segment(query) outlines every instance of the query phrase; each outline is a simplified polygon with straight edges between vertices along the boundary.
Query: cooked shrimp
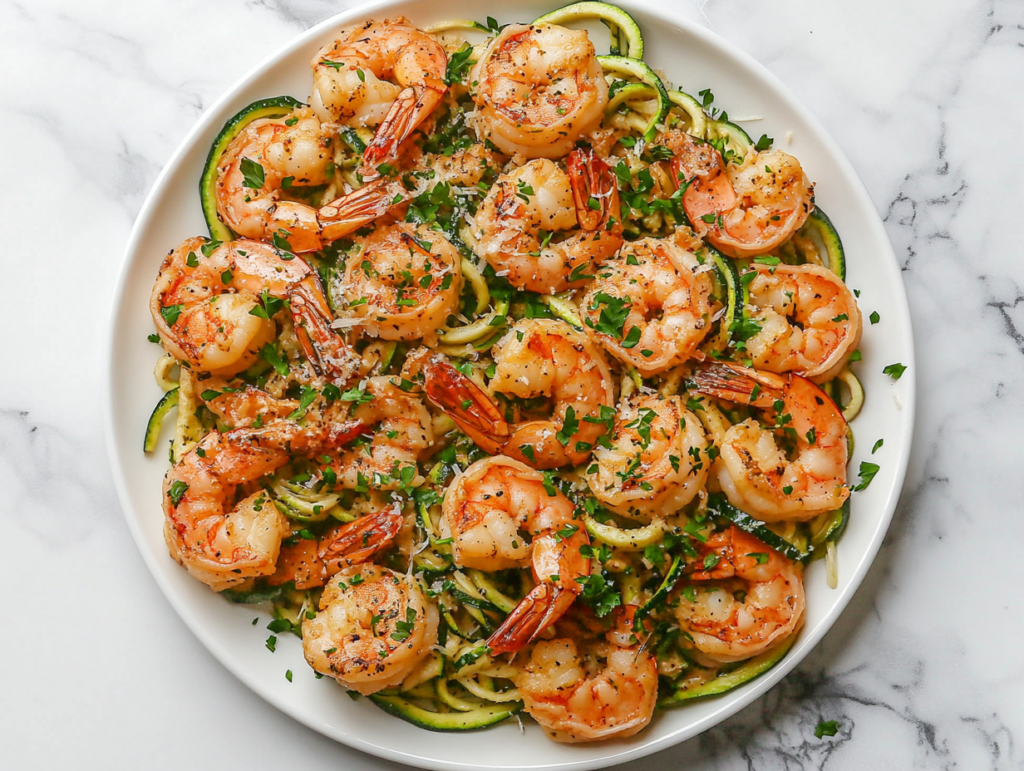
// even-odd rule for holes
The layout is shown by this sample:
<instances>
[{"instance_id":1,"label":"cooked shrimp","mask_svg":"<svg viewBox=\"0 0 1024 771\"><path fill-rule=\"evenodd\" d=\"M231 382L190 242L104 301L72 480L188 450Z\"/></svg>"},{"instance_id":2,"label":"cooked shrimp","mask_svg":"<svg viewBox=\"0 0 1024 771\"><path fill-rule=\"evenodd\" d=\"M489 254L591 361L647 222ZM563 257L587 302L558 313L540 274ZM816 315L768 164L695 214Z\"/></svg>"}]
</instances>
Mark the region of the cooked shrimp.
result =
<instances>
[{"instance_id":1,"label":"cooked shrimp","mask_svg":"<svg viewBox=\"0 0 1024 771\"><path fill-rule=\"evenodd\" d=\"M675 615L681 627L689 634L696 649L714 662L729 663L756 656L795 633L802 622L805 602L801 567L751 535L734 526L725 531L711 536L701 554L701 567L717 560L714 567L691 574L690 579L693 583L679 594Z\"/></svg>"},{"instance_id":2,"label":"cooked shrimp","mask_svg":"<svg viewBox=\"0 0 1024 771\"><path fill-rule=\"evenodd\" d=\"M232 388L219 392L213 386L209 389L218 394L205 402L207 408L231 428L238 428L269 424L273 420L284 418L298 408L298 402L291 399L276 399L266 392L247 384L240 391Z\"/></svg>"},{"instance_id":3,"label":"cooked shrimp","mask_svg":"<svg viewBox=\"0 0 1024 771\"><path fill-rule=\"evenodd\" d=\"M709 296L713 287L709 269L702 267L695 256L673 240L647 238L628 244L600 268L582 303L584 321L591 335L619 360L634 367L645 377L663 372L698 355L698 346L711 327L711 310ZM622 311L626 311L625 320L617 326Z\"/></svg>"},{"instance_id":4,"label":"cooked shrimp","mask_svg":"<svg viewBox=\"0 0 1024 771\"><path fill-rule=\"evenodd\" d=\"M308 108L298 108L288 116L257 120L246 126L228 145L217 168L216 193L218 217L241 237L269 242L277 236L286 240L294 253L311 252L322 248L321 230L316 209L307 204L282 198L286 189L328 184L327 165L332 159L328 138L322 133L319 118Z\"/></svg>"},{"instance_id":5,"label":"cooked shrimp","mask_svg":"<svg viewBox=\"0 0 1024 771\"><path fill-rule=\"evenodd\" d=\"M534 160L501 176L491 188L476 214L473 233L477 240L477 252L515 287L541 293L553 293L579 286L594 275L591 265L612 256L623 243L616 184L606 163L590 151L574 150L567 160L568 174L551 161L544 159ZM551 240L551 233L578 228L579 232L557 242Z\"/></svg>"},{"instance_id":6,"label":"cooked shrimp","mask_svg":"<svg viewBox=\"0 0 1024 771\"><path fill-rule=\"evenodd\" d=\"M304 620L302 626L303 647L306 660L315 671L335 678L340 685L365 695L398 685L429 653L436 640L438 614L436 606L428 601L415 578L370 564L347 567L331 578L321 597L317 617Z\"/></svg>"},{"instance_id":7,"label":"cooked shrimp","mask_svg":"<svg viewBox=\"0 0 1024 771\"><path fill-rule=\"evenodd\" d=\"M776 372L791 371L819 383L832 379L840 372L859 343L862 331L862 317L853 294L839 277L824 267L813 265L779 265L772 268L754 264L758 274L749 285L749 303L754 310L751 316L760 326L760 331L746 341L746 351L755 368Z\"/></svg>"},{"instance_id":8,"label":"cooked shrimp","mask_svg":"<svg viewBox=\"0 0 1024 771\"><path fill-rule=\"evenodd\" d=\"M494 454L502 453L538 468L553 468L564 465L577 465L586 461L594 444L603 432L603 411L611 407L614 398L611 374L599 348L562 321L543 319L525 319L518 322L492 349L495 373L489 384L489 390L522 400L544 397L552 404L553 414L547 419L529 419L517 422L508 419L489 394L439 355L432 357L425 368L427 396L485 451ZM517 409L510 410L514 418Z\"/></svg>"},{"instance_id":9,"label":"cooked shrimp","mask_svg":"<svg viewBox=\"0 0 1024 771\"><path fill-rule=\"evenodd\" d=\"M445 325L448 316L458 312L461 283L461 258L453 245L439 232L424 225L412 225L388 220L377 223L371 234L354 239L359 251L348 254L342 286L349 316L371 335L389 340L434 339L437 330Z\"/></svg>"},{"instance_id":10,"label":"cooked shrimp","mask_svg":"<svg viewBox=\"0 0 1024 771\"><path fill-rule=\"evenodd\" d=\"M681 202L696 232L732 257L747 258L763 254L776 248L787 240L803 225L813 208L813 187L797 159L779 150L757 151L752 148L741 163L724 163L720 153L712 147L680 131L670 131L660 136L656 142L666 145L677 154L672 163L675 177L687 184Z\"/></svg>"},{"instance_id":11,"label":"cooked shrimp","mask_svg":"<svg viewBox=\"0 0 1024 771\"><path fill-rule=\"evenodd\" d=\"M559 158L565 156L588 131L599 126L608 98L608 86L587 32L543 24L508 26L489 44L471 71L470 80L473 85L473 97L478 108L474 126L480 141L489 140L507 155L520 153L529 158Z\"/></svg>"},{"instance_id":12,"label":"cooked shrimp","mask_svg":"<svg viewBox=\"0 0 1024 771\"><path fill-rule=\"evenodd\" d=\"M364 152L364 162L370 169L396 154L399 146L441 101L447 91L446 83L447 56L442 46L431 36L415 27L403 15L380 23L371 20L342 30L334 41L320 49L312 61L313 85L310 103L321 119L353 126L379 126L374 137Z\"/></svg>"},{"instance_id":13,"label":"cooked shrimp","mask_svg":"<svg viewBox=\"0 0 1024 771\"><path fill-rule=\"evenodd\" d=\"M530 564L536 585L489 638L487 644L495 654L516 651L533 640L569 608L583 588L577 580L589 574L589 559L580 555L580 548L590 542L582 522L575 519L573 504L558 490L548 487L543 474L512 458L497 456L477 461L456 477L445 493L442 509L444 519L453 539L452 548L456 565L487 571L508 569Z\"/></svg>"},{"instance_id":14,"label":"cooked shrimp","mask_svg":"<svg viewBox=\"0 0 1024 771\"><path fill-rule=\"evenodd\" d=\"M399 378L384 376L368 378L362 389L364 395L350 418L370 428L372 439L369 444L348 450L332 463L339 487L356 490L394 490L401 486L423 484L416 465L422 453L434 444L434 435L431 417L420 395L401 390ZM407 475L414 471L412 478L403 479L403 472Z\"/></svg>"},{"instance_id":15,"label":"cooked shrimp","mask_svg":"<svg viewBox=\"0 0 1024 771\"><path fill-rule=\"evenodd\" d=\"M261 347L275 337L275 322L265 313L258 315L251 312L261 306L261 294L277 300L290 299L291 313L305 353L318 372L333 378L348 376L355 359L339 336L329 327L330 315L318 277L302 258L286 256L266 243L244 239L222 244L211 250L205 238L190 238L166 257L161 266L149 301L152 318L167 351L196 370L229 376L247 367L255 360Z\"/></svg>"},{"instance_id":16,"label":"cooked shrimp","mask_svg":"<svg viewBox=\"0 0 1024 771\"><path fill-rule=\"evenodd\" d=\"M404 519L398 507L387 507L347 523L334 527L318 540L297 536L285 541L282 545L274 573L266 579L267 585L276 586L293 581L296 589L302 590L323 586L328 578L344 568L363 563L372 558L377 552L390 546L404 523Z\"/></svg>"},{"instance_id":17,"label":"cooked shrimp","mask_svg":"<svg viewBox=\"0 0 1024 771\"><path fill-rule=\"evenodd\" d=\"M652 718L657 699L658 677L656 658L641 646L632 624L636 606L628 606L618 613L616 624L607 634L605 639L585 644L570 637L538 641L516 681L525 703L525 709L545 730L552 739L563 742L595 741L632 736L647 726Z\"/></svg>"},{"instance_id":18,"label":"cooked shrimp","mask_svg":"<svg viewBox=\"0 0 1024 771\"><path fill-rule=\"evenodd\" d=\"M606 505L628 516L662 517L674 513L691 501L704 486L708 472L707 445L704 431L698 418L686 408L681 397L664 397L653 395L639 395L622 401L615 421L610 448L598 446L594 451L594 462L588 469L586 478L593 494Z\"/></svg>"},{"instance_id":19,"label":"cooked shrimp","mask_svg":"<svg viewBox=\"0 0 1024 771\"><path fill-rule=\"evenodd\" d=\"M325 575L330 576L342 569L363 563L393 542L405 521L400 506L394 505L332 528L319 540L318 557L323 564Z\"/></svg>"},{"instance_id":20,"label":"cooked shrimp","mask_svg":"<svg viewBox=\"0 0 1024 771\"><path fill-rule=\"evenodd\" d=\"M362 428L361 424L317 423L306 427L287 420L278 420L260 428L242 428L223 433L212 431L167 472L163 487L164 533L171 555L195 577L218 592L253 577L273 574L282 539L290 533L287 521L264 492L258 490L235 503L237 486L252 482L286 464L294 454L307 454L337 449L352 439Z\"/></svg>"},{"instance_id":21,"label":"cooked shrimp","mask_svg":"<svg viewBox=\"0 0 1024 771\"><path fill-rule=\"evenodd\" d=\"M766 427L751 418L730 427L723 438L715 468L717 481L733 505L764 521L806 521L822 513L839 508L850 493L846 485L847 445L847 424L840 410L828 396L810 380L795 374L780 375L717 362L700 365L694 375L699 391L718 398L759 407L766 412ZM778 445L773 431L781 430L796 446L791 460Z\"/></svg>"}]
</instances>

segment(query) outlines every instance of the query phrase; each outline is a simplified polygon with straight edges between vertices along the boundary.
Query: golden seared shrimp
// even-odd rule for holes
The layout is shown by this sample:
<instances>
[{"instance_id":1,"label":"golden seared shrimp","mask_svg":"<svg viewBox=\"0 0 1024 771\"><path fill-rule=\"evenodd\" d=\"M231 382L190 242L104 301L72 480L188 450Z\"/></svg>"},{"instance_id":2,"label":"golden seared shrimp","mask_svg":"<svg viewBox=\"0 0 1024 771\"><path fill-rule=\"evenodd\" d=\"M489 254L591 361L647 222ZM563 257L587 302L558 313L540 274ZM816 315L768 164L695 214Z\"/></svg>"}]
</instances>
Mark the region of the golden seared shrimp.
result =
<instances>
[{"instance_id":1,"label":"golden seared shrimp","mask_svg":"<svg viewBox=\"0 0 1024 771\"><path fill-rule=\"evenodd\" d=\"M389 340L435 339L437 330L444 326L449 315L457 313L461 288L461 258L453 245L439 232L424 225L413 225L389 220L377 223L370 234L354 239L359 251L348 254L342 286L348 315L371 335Z\"/></svg>"},{"instance_id":2,"label":"golden seared shrimp","mask_svg":"<svg viewBox=\"0 0 1024 771\"><path fill-rule=\"evenodd\" d=\"M470 80L477 109L474 127L481 141L488 140L509 156L519 152L528 158L559 158L565 156L588 131L599 126L608 98L608 86L587 32L544 23L508 26L489 44L471 71Z\"/></svg>"},{"instance_id":3,"label":"golden seared shrimp","mask_svg":"<svg viewBox=\"0 0 1024 771\"><path fill-rule=\"evenodd\" d=\"M750 258L773 250L790 238L803 225L813 208L813 187L796 158L778 150L758 151L751 149L741 163L724 162L719 152L706 143L680 131L670 131L660 136L656 141L669 147L675 154L672 164L674 177L687 185L682 197L683 206L696 232L728 255L739 258Z\"/></svg>"},{"instance_id":4,"label":"golden seared shrimp","mask_svg":"<svg viewBox=\"0 0 1024 771\"><path fill-rule=\"evenodd\" d=\"M832 379L840 372L859 343L862 331L862 317L853 294L842 280L828 269L814 265L780 265L773 267L754 264L758 274L749 285L749 304L754 309L751 316L760 326L760 331L746 341L746 351L755 368L775 372L791 371L819 383Z\"/></svg>"},{"instance_id":5,"label":"golden seared shrimp","mask_svg":"<svg viewBox=\"0 0 1024 771\"><path fill-rule=\"evenodd\" d=\"M309 454L337 449L355 437L362 428L361 424L316 423L305 427L287 420L278 420L260 428L242 428L223 433L213 430L168 471L163 484L164 535L171 554L194 577L218 592L249 579L274 573L282 539L291 532L287 521L264 491L257 491L235 502L238 486L255 481L286 464L294 454Z\"/></svg>"},{"instance_id":6,"label":"golden seared shrimp","mask_svg":"<svg viewBox=\"0 0 1024 771\"><path fill-rule=\"evenodd\" d=\"M318 540L300 537L286 540L282 545L275 572L265 580L272 587L294 581L295 588L301 590L323 586L328 578L344 568L364 563L378 552L390 546L405 521L398 507L389 507L335 527Z\"/></svg>"},{"instance_id":7,"label":"golden seared shrimp","mask_svg":"<svg viewBox=\"0 0 1024 771\"><path fill-rule=\"evenodd\" d=\"M446 82L447 56L442 46L430 35L413 26L403 15L383 22L369 21L343 29L334 41L320 49L312 60L313 84L310 104L322 120L358 127L379 125L374 138L364 151L364 163L371 168L396 155L399 146L441 101L447 91Z\"/></svg>"},{"instance_id":8,"label":"golden seared shrimp","mask_svg":"<svg viewBox=\"0 0 1024 771\"><path fill-rule=\"evenodd\" d=\"M267 315L261 296L290 301L290 311L305 353L318 373L334 378L347 376L355 359L339 336L330 327L330 313L317 275L301 257L287 257L265 242L242 239L215 246L204 238L190 238L166 257L161 266L149 301L152 318L166 349L178 359L188 363L194 370L229 375L246 368L256 359L260 348L275 337L275 322ZM251 312L259 307L264 311L261 316Z\"/></svg>"},{"instance_id":9,"label":"golden seared shrimp","mask_svg":"<svg viewBox=\"0 0 1024 771\"><path fill-rule=\"evenodd\" d=\"M334 678L342 686L366 695L399 685L429 653L436 640L438 614L436 606L429 602L415 578L370 564L347 567L331 578L323 592L316 617L304 620L302 626L303 647L306 660L315 671Z\"/></svg>"},{"instance_id":10,"label":"golden seared shrimp","mask_svg":"<svg viewBox=\"0 0 1024 771\"><path fill-rule=\"evenodd\" d=\"M707 442L699 419L686 408L682 398L651 395L636 395L622 402L610 439L611 447L596 446L586 477L592 493L609 507L627 516L663 517L674 513L691 501L704 486L708 473Z\"/></svg>"},{"instance_id":11,"label":"golden seared shrimp","mask_svg":"<svg viewBox=\"0 0 1024 771\"><path fill-rule=\"evenodd\" d=\"M608 258L618 250L623 241L616 184L607 164L590 151L574 150L567 160L567 173L547 159L534 160L501 176L490 189L476 214L473 233L477 241L476 251L515 287L544 294L558 292L581 285L594 275L592 264ZM579 231L559 241L553 241L550 234L579 227Z\"/></svg>"},{"instance_id":12,"label":"golden seared shrimp","mask_svg":"<svg viewBox=\"0 0 1024 771\"><path fill-rule=\"evenodd\" d=\"M633 622L636 606L628 606L618 611L615 625L603 639L587 643L569 637L538 641L516 681L524 701L525 709L545 730L552 739L562 742L595 741L632 736L649 724L656 704L658 687L657 663L654 656L643 648L633 629Z\"/></svg>"},{"instance_id":13,"label":"golden seared shrimp","mask_svg":"<svg viewBox=\"0 0 1024 771\"><path fill-rule=\"evenodd\" d=\"M271 242L275 235L287 241L292 252L300 253L322 249L321 228L316 209L305 203L287 200L282 195L287 189L327 184L327 165L333 156L316 114L308 108L298 108L287 116L257 120L246 126L228 145L217 168L216 195L218 217L241 237Z\"/></svg>"},{"instance_id":14,"label":"golden seared shrimp","mask_svg":"<svg viewBox=\"0 0 1024 771\"><path fill-rule=\"evenodd\" d=\"M317 555L323 565L325 575L330 576L342 569L363 563L372 558L377 552L390 546L405 522L400 506L396 504L335 527L326 533L319 541Z\"/></svg>"},{"instance_id":15,"label":"golden seared shrimp","mask_svg":"<svg viewBox=\"0 0 1024 771\"><path fill-rule=\"evenodd\" d=\"M714 567L701 570L690 575L691 584L679 593L674 615L682 629L689 634L695 648L714 662L728 663L743 660L762 653L796 633L802 623L805 601L801 567L753 536L734 526L710 537L702 550L699 563L701 567L714 563Z\"/></svg>"},{"instance_id":16,"label":"golden seared shrimp","mask_svg":"<svg viewBox=\"0 0 1024 771\"><path fill-rule=\"evenodd\" d=\"M494 571L530 565L536 585L489 638L487 644L495 654L514 652L530 642L566 612L583 588L577 579L589 575L589 559L580 555L580 548L590 542L581 520L576 520L573 505L559 490L550 487L543 474L512 458L497 456L477 461L456 477L445 493L442 509L445 525L451 533L453 555L457 565L487 571Z\"/></svg>"},{"instance_id":17,"label":"golden seared shrimp","mask_svg":"<svg viewBox=\"0 0 1024 771\"><path fill-rule=\"evenodd\" d=\"M239 390L229 389L219 392L214 388L209 388L218 394L205 402L205 406L231 428L251 427L255 422L259 425L268 424L273 420L281 419L295 411L299 406L297 401L289 399L277 399L266 392L247 384Z\"/></svg>"},{"instance_id":18,"label":"golden seared shrimp","mask_svg":"<svg viewBox=\"0 0 1024 771\"><path fill-rule=\"evenodd\" d=\"M404 485L423 484L416 465L422 453L434 444L434 435L431 417L420 395L404 391L399 387L400 379L388 376L376 376L368 379L362 387L363 395L351 418L368 427L372 437L371 443L347 451L332 463L339 486L345 489L365 489L392 490ZM403 472L407 476L412 469L413 478L403 478Z\"/></svg>"},{"instance_id":19,"label":"golden seared shrimp","mask_svg":"<svg viewBox=\"0 0 1024 771\"><path fill-rule=\"evenodd\" d=\"M762 408L766 426L751 419L730 427L721 440L719 457L715 464L715 477L733 505L766 522L804 521L840 507L850 493L846 486L846 468L848 459L847 424L836 404L813 382L799 375L761 372L731 364L713 362L700 365L694 375L698 390L714 397ZM795 444L795 451L789 458L776 441L774 431L780 431Z\"/></svg>"},{"instance_id":20,"label":"golden seared shrimp","mask_svg":"<svg viewBox=\"0 0 1024 771\"><path fill-rule=\"evenodd\" d=\"M489 385L490 391L521 399L546 398L553 408L553 414L545 419L508 420L489 394L440 355L431 356L425 367L425 390L432 402L447 413L463 431L488 453L504 454L542 469L583 463L590 457L591 449L603 431L603 412L612 406L614 397L611 374L598 347L560 320L525 319L518 322L492 349L496 371ZM519 410L512 408L513 419Z\"/></svg>"},{"instance_id":21,"label":"golden seared shrimp","mask_svg":"<svg viewBox=\"0 0 1024 771\"><path fill-rule=\"evenodd\" d=\"M671 239L646 238L626 245L600 268L582 303L584 321L591 335L619 360L634 367L645 377L663 372L696 356L698 347L710 328L711 308L709 298L713 286L710 271L701 266L696 256Z\"/></svg>"}]
</instances>

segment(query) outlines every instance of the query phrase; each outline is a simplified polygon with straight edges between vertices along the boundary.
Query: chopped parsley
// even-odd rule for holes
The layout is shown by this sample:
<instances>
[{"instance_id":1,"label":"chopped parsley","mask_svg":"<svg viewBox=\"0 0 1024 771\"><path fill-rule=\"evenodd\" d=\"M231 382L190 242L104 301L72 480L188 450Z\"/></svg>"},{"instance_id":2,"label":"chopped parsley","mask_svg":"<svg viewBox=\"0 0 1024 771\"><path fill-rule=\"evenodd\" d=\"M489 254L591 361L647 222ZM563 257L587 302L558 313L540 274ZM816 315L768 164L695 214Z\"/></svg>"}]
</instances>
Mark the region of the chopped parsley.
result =
<instances>
[{"instance_id":1,"label":"chopped parsley","mask_svg":"<svg viewBox=\"0 0 1024 771\"><path fill-rule=\"evenodd\" d=\"M823 738L825 736L835 736L838 730L839 725L837 721L831 720L833 721L820 721L817 725L814 732L815 737L819 739Z\"/></svg>"},{"instance_id":2,"label":"chopped parsley","mask_svg":"<svg viewBox=\"0 0 1024 771\"><path fill-rule=\"evenodd\" d=\"M852 491L860 491L866 489L880 469L880 465L866 461L862 461L860 465L859 471L861 482L851 488Z\"/></svg>"},{"instance_id":3,"label":"chopped parsley","mask_svg":"<svg viewBox=\"0 0 1024 771\"><path fill-rule=\"evenodd\" d=\"M907 369L907 366L900 363L894 363L883 368L883 373L891 377L894 381L898 381Z\"/></svg>"},{"instance_id":4,"label":"chopped parsley","mask_svg":"<svg viewBox=\"0 0 1024 771\"><path fill-rule=\"evenodd\" d=\"M244 156L241 160L240 166L243 176L243 183L244 187L256 190L262 189L265 183L265 173L263 167L258 163Z\"/></svg>"}]
</instances>

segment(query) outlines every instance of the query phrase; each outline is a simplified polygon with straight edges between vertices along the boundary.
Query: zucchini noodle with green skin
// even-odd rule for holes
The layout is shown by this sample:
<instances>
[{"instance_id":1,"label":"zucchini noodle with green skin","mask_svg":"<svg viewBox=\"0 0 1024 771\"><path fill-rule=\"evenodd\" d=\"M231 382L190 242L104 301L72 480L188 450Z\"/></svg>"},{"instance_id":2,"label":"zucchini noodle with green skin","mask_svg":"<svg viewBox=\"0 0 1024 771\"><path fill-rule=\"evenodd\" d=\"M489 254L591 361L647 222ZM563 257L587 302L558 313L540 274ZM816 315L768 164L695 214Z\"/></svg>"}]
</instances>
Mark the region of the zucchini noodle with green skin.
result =
<instances>
[{"instance_id":1,"label":"zucchini noodle with green skin","mask_svg":"<svg viewBox=\"0 0 1024 771\"><path fill-rule=\"evenodd\" d=\"M298 635L311 668L404 720L431 731L475 731L526 713L555 741L593 741L632 735L648 726L657 710L728 692L768 671L792 649L804 621L804 567L821 558L831 587L841 580L838 545L852 514L850 493L867 486L877 466L862 462L859 485L847 478L854 420L867 397L857 375L862 320L839 233L813 199L813 186L797 159L734 124L708 88L684 91L645 64L643 33L626 11L601 2L578 2L521 25L451 19L417 30L404 18L371 29L395 35L394 61L445 51L446 72L403 91L376 74L373 95L395 92L394 105L362 103L361 114L393 117L318 124L323 154L305 180L291 179L246 149L260 130L315 127L311 111L291 96L261 100L232 116L212 146L199 189L211 239L192 239L174 255L181 277L153 300L159 400L145 429L144 452L157 453L164 423L174 424L162 501L171 555L230 602L259 605L271 613L269 650L283 632ZM218 213L218 174L229 158L237 196L260 194L314 215L320 247L299 256L285 227L250 249L291 277L285 284L260 268ZM255 330L232 366L202 369L225 358L218 342L235 331L191 321L204 297L214 297ZM359 96L362 74L343 40L313 63L320 82Z\"/></svg>"}]
</instances>

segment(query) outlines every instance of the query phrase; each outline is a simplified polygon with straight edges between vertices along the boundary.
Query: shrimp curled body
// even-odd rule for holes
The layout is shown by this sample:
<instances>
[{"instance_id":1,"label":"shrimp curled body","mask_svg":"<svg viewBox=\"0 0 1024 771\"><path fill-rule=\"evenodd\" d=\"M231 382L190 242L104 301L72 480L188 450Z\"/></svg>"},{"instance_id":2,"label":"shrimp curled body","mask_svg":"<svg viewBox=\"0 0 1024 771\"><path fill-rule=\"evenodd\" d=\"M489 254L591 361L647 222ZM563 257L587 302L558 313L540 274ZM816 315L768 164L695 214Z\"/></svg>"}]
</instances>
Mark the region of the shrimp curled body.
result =
<instances>
[{"instance_id":1,"label":"shrimp curled body","mask_svg":"<svg viewBox=\"0 0 1024 771\"><path fill-rule=\"evenodd\" d=\"M591 264L611 257L622 244L622 225L611 220L620 216L616 186L607 164L591 152L574 150L567 160L568 174L548 159L534 160L501 176L490 189L475 217L477 249L496 271L517 288L543 293L554 293L583 285L583 279L593 277ZM558 242L540 232L568 231L578 227L579 231Z\"/></svg>"},{"instance_id":2,"label":"shrimp curled body","mask_svg":"<svg viewBox=\"0 0 1024 771\"><path fill-rule=\"evenodd\" d=\"M317 273L300 257L287 258L264 242L241 239L217 246L203 238L190 238L166 257L161 266L150 299L151 315L165 348L179 360L187 362L194 370L229 375L244 369L254 361L261 347L273 339L276 325L261 306L261 296L291 300L291 314L305 353L318 370L338 376L351 364L352 357L341 338L329 328L329 311Z\"/></svg>"},{"instance_id":3,"label":"shrimp curled body","mask_svg":"<svg viewBox=\"0 0 1024 771\"><path fill-rule=\"evenodd\" d=\"M686 408L682 398L639 395L623 402L615 421L610 447L597 447L594 451L594 462L587 470L587 480L593 494L609 507L626 516L664 516L674 513L691 501L704 486L708 475L707 440L698 418Z\"/></svg>"},{"instance_id":4,"label":"shrimp curled body","mask_svg":"<svg viewBox=\"0 0 1024 771\"><path fill-rule=\"evenodd\" d=\"M641 648L631 624L635 606L629 606L618 617L616 624L603 639L587 645L569 637L538 641L517 680L528 713L543 727L553 740L570 743L632 736L647 726L653 717L658 688L657 664L653 655Z\"/></svg>"},{"instance_id":5,"label":"shrimp curled body","mask_svg":"<svg viewBox=\"0 0 1024 771\"><path fill-rule=\"evenodd\" d=\"M305 203L287 200L283 196L285 190L328 184L327 164L332 158L328 137L324 137L319 120L310 108L298 108L288 116L254 121L245 127L228 145L217 167L216 196L218 217L241 237L270 242L275 235L286 240L291 251L299 253L311 252L322 248L321 228L316 209Z\"/></svg>"},{"instance_id":6,"label":"shrimp curled body","mask_svg":"<svg viewBox=\"0 0 1024 771\"><path fill-rule=\"evenodd\" d=\"M369 169L396 155L401 144L441 101L447 91L445 80L448 58L443 47L431 36L412 25L407 18L400 16L383 22L370 21L343 29L334 41L320 49L312 60L313 86L310 103L322 120L353 126L378 126L375 136L364 152L364 160Z\"/></svg>"},{"instance_id":7,"label":"shrimp curled body","mask_svg":"<svg viewBox=\"0 0 1024 771\"><path fill-rule=\"evenodd\" d=\"M461 287L461 258L453 245L438 232L424 225L414 226L403 222L378 222L371 234L354 239L359 251L348 256L342 287L349 314L371 335L388 340L408 340L434 336L437 330L445 325L448 316L457 312Z\"/></svg>"},{"instance_id":8,"label":"shrimp curled body","mask_svg":"<svg viewBox=\"0 0 1024 771\"><path fill-rule=\"evenodd\" d=\"M520 153L528 158L560 158L569 153L576 141L600 123L608 97L608 88L593 45L585 31L570 30L560 26L540 23L531 25L508 25L487 47L471 71L470 81L475 84L473 96L478 108L475 126L480 141L489 140L506 154Z\"/></svg>"},{"instance_id":9,"label":"shrimp curled body","mask_svg":"<svg viewBox=\"0 0 1024 771\"><path fill-rule=\"evenodd\" d=\"M713 473L732 504L766 522L806 521L822 513L838 509L850 494L845 486L848 455L847 424L836 404L810 380L795 374L779 375L716 362L702 364L694 375L699 391L720 398L761 408L766 414L767 429L752 418L732 426L724 434ZM772 428L780 430L795 443L795 455L790 459L777 444Z\"/></svg>"},{"instance_id":10,"label":"shrimp curled body","mask_svg":"<svg viewBox=\"0 0 1024 771\"><path fill-rule=\"evenodd\" d=\"M488 393L440 356L432 357L426 368L426 392L431 401L449 414L459 427L488 453L503 453L538 468L554 468L565 465L577 465L589 458L592 446L603 432L603 411L613 404L613 389L610 371L598 347L563 321L545 319L525 319L518 322L492 349L496 372L489 385L490 390L523 400L542 397L553 405L551 417L510 421Z\"/></svg>"},{"instance_id":11,"label":"shrimp curled body","mask_svg":"<svg viewBox=\"0 0 1024 771\"><path fill-rule=\"evenodd\" d=\"M511 458L498 456L476 461L454 480L446 492L442 508L444 519L453 539L452 547L456 565L488 571L519 567L529 562L537 584L486 642L495 653L513 652L530 642L566 612L582 589L577 579L589 574L589 560L580 554L580 547L589 544L588 532L574 518L574 505L557 489L546 489L544 475ZM521 536L521 531L529 534L529 540Z\"/></svg>"},{"instance_id":12,"label":"shrimp curled body","mask_svg":"<svg viewBox=\"0 0 1024 771\"><path fill-rule=\"evenodd\" d=\"M303 646L306 660L315 671L332 677L346 688L368 695L399 684L430 652L430 647L436 638L438 615L437 607L428 600L414 578L371 564L363 564L345 568L332 577L322 593L316 618L303 620L302 629Z\"/></svg>"},{"instance_id":13,"label":"shrimp curled body","mask_svg":"<svg viewBox=\"0 0 1024 771\"><path fill-rule=\"evenodd\" d=\"M764 652L795 633L802 622L805 602L801 567L784 557L755 537L735 527L710 537L705 545L702 566L713 553L718 559L714 567L691 574L693 590L680 593L675 615L681 627L689 634L695 649L713 662L728 663L743 660Z\"/></svg>"},{"instance_id":14,"label":"shrimp curled body","mask_svg":"<svg viewBox=\"0 0 1024 771\"><path fill-rule=\"evenodd\" d=\"M774 372L790 371L820 383L835 377L842 369L859 343L862 331L862 316L852 293L839 277L824 267L813 265L779 265L772 268L756 264L757 275L749 285L749 301L754 310L751 317L760 325L760 331L746 341L747 353L756 368Z\"/></svg>"},{"instance_id":15,"label":"shrimp curled body","mask_svg":"<svg viewBox=\"0 0 1024 771\"><path fill-rule=\"evenodd\" d=\"M813 187L796 158L778 150L757 151L752 147L740 163L726 162L717 150L680 131L669 131L659 137L658 143L667 145L675 154L673 161L674 179L686 180L687 185L682 197L683 207L698 234L732 257L749 258L769 252L784 243L803 225L813 208Z\"/></svg>"},{"instance_id":16,"label":"shrimp curled body","mask_svg":"<svg viewBox=\"0 0 1024 771\"><path fill-rule=\"evenodd\" d=\"M286 464L293 454L307 454L336 449L353 438L362 428L360 424L323 423L305 427L289 420L278 420L260 428L240 428L222 434L214 429L167 472L163 487L164 533L171 555L196 578L219 592L253 577L269 575L274 572L282 539L290 533L288 523L265 492L257 491L234 503L239 485L252 482Z\"/></svg>"},{"instance_id":17,"label":"shrimp curled body","mask_svg":"<svg viewBox=\"0 0 1024 771\"><path fill-rule=\"evenodd\" d=\"M600 268L582 303L585 324L591 335L619 360L636 368L645 378L662 372L695 357L698 346L710 329L712 279L708 269L703 269L695 255L670 239L652 239L648 238L628 244ZM601 324L602 316L614 306L621 306L627 313L619 334L613 334Z\"/></svg>"}]
</instances>

